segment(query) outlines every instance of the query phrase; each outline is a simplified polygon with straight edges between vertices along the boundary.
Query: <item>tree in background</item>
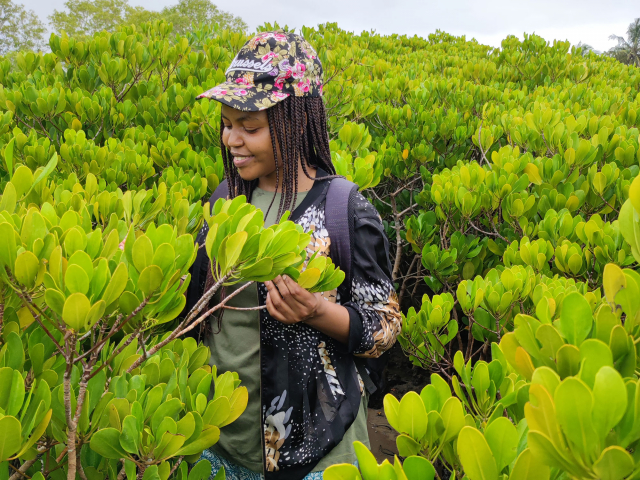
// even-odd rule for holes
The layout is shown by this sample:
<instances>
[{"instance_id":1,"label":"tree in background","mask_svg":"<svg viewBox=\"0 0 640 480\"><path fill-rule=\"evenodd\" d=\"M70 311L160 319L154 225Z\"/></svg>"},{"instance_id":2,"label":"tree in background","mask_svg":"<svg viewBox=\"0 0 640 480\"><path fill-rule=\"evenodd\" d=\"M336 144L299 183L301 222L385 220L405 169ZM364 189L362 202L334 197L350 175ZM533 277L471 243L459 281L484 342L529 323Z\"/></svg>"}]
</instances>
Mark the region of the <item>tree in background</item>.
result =
<instances>
[{"instance_id":1,"label":"tree in background","mask_svg":"<svg viewBox=\"0 0 640 480\"><path fill-rule=\"evenodd\" d=\"M592 52L599 55L603 52L594 49L591 45L584 43L580 41L576 46L577 49L580 49L580 54L584 56L588 55L591 51Z\"/></svg>"},{"instance_id":2,"label":"tree in background","mask_svg":"<svg viewBox=\"0 0 640 480\"><path fill-rule=\"evenodd\" d=\"M607 52L611 56L617 59L621 62L630 65L640 66L640 18L637 18L629 24L627 32L627 38L615 35L608 37L612 40L617 40L618 44Z\"/></svg>"},{"instance_id":3,"label":"tree in background","mask_svg":"<svg viewBox=\"0 0 640 480\"><path fill-rule=\"evenodd\" d=\"M44 36L46 29L44 25L33 11L25 9L23 5L14 3L12 0L0 0L0 56L9 52L19 50L32 50L36 51L41 50L46 45Z\"/></svg>"},{"instance_id":4,"label":"tree in background","mask_svg":"<svg viewBox=\"0 0 640 480\"><path fill-rule=\"evenodd\" d=\"M221 10L209 0L179 0L179 4L169 7L165 7L160 13L161 17L167 21L173 23L175 33L180 34L184 34L190 29L192 24L210 24L217 23L223 28L239 31L246 31L248 27L242 19L230 13Z\"/></svg>"},{"instance_id":5,"label":"tree in background","mask_svg":"<svg viewBox=\"0 0 640 480\"><path fill-rule=\"evenodd\" d=\"M145 14L144 19L148 20L145 9L140 7L134 8L129 5L128 0L66 0L64 11L55 10L49 19L54 31L59 32L64 30L69 36L80 38L90 37L103 30L112 31L119 25L126 23L131 15L138 17Z\"/></svg>"},{"instance_id":6,"label":"tree in background","mask_svg":"<svg viewBox=\"0 0 640 480\"><path fill-rule=\"evenodd\" d=\"M64 30L70 36L77 38L87 38L102 30L113 31L118 25L129 24L138 25L142 23L159 19L164 19L174 24L174 33L181 34L187 33L193 23L218 23L221 27L236 30L246 30L247 26L242 19L220 9L209 0L180 0L178 4L171 7L166 7L160 12L147 10L142 7L132 7L127 0L66 0L63 11L54 10L53 14L49 17L53 30L58 33Z\"/></svg>"}]
</instances>

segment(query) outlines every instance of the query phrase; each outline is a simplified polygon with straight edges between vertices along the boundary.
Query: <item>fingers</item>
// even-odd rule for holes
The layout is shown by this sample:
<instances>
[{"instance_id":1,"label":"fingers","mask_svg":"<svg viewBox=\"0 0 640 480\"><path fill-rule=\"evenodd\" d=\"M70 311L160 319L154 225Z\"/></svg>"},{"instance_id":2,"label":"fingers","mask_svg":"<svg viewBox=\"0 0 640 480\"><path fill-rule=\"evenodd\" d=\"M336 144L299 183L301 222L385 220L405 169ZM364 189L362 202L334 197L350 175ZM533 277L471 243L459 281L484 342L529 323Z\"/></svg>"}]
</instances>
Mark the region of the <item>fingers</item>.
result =
<instances>
[{"instance_id":1,"label":"fingers","mask_svg":"<svg viewBox=\"0 0 640 480\"><path fill-rule=\"evenodd\" d=\"M282 297L287 302L292 296L292 292L291 292L287 283L285 280L286 276L284 277L280 275L275 278L273 282L276 286Z\"/></svg>"},{"instance_id":2,"label":"fingers","mask_svg":"<svg viewBox=\"0 0 640 480\"><path fill-rule=\"evenodd\" d=\"M270 315L277 320L283 323L288 324L296 323L293 313L286 303L282 299L276 289L275 296L270 291L267 295L266 302L267 309Z\"/></svg>"}]
</instances>

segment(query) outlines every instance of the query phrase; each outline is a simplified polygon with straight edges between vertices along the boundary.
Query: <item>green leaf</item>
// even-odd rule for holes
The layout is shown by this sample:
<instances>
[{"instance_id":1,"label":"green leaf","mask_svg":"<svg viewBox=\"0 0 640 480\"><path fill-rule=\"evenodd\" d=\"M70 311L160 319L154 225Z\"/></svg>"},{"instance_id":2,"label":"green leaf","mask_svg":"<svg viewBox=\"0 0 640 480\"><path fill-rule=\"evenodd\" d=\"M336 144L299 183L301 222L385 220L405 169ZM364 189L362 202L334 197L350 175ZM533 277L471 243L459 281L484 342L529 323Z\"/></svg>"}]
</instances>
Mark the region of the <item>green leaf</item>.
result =
<instances>
[{"instance_id":1,"label":"green leaf","mask_svg":"<svg viewBox=\"0 0 640 480\"><path fill-rule=\"evenodd\" d=\"M427 428L427 416L423 402L419 395L415 392L410 391L400 400L398 421L400 427L399 432L407 434L413 438L419 440L425 435Z\"/></svg>"},{"instance_id":2,"label":"green leaf","mask_svg":"<svg viewBox=\"0 0 640 480\"><path fill-rule=\"evenodd\" d=\"M589 303L582 294L576 292L572 292L565 297L562 304L562 309L558 325L559 330L569 343L578 346L586 339L592 327L593 321L592 313Z\"/></svg>"},{"instance_id":3,"label":"green leaf","mask_svg":"<svg viewBox=\"0 0 640 480\"><path fill-rule=\"evenodd\" d=\"M215 426L209 426L204 429L198 438L183 447L175 453L176 456L183 455L191 455L198 454L215 444L219 440L220 434L219 428Z\"/></svg>"},{"instance_id":4,"label":"green leaf","mask_svg":"<svg viewBox=\"0 0 640 480\"><path fill-rule=\"evenodd\" d=\"M353 465L347 464L337 464L329 467L324 471L323 476L323 480L362 480L362 478L358 469L358 468Z\"/></svg>"},{"instance_id":5,"label":"green leaf","mask_svg":"<svg viewBox=\"0 0 640 480\"><path fill-rule=\"evenodd\" d=\"M90 287L89 278L83 268L77 265L69 265L65 274L65 286L68 291L73 294L78 292L82 294L86 295Z\"/></svg>"},{"instance_id":6,"label":"green leaf","mask_svg":"<svg viewBox=\"0 0 640 480\"><path fill-rule=\"evenodd\" d=\"M458 398L452 396L447 400L445 401L441 411L441 416L445 429L443 435L443 441L447 442L459 434L460 430L465 426L465 417L461 402Z\"/></svg>"},{"instance_id":7,"label":"green leaf","mask_svg":"<svg viewBox=\"0 0 640 480\"><path fill-rule=\"evenodd\" d=\"M317 284L320 279L322 273L319 269L315 268L306 268L300 275L297 282L303 288L309 290L313 288Z\"/></svg>"},{"instance_id":8,"label":"green leaf","mask_svg":"<svg viewBox=\"0 0 640 480\"><path fill-rule=\"evenodd\" d=\"M584 341L580 346L581 363L582 363L579 375L581 379L591 388L593 388L596 374L602 367L607 366L613 367L613 360L612 353L608 345L597 339L592 338Z\"/></svg>"},{"instance_id":9,"label":"green leaf","mask_svg":"<svg viewBox=\"0 0 640 480\"><path fill-rule=\"evenodd\" d=\"M119 263L112 275L111 279L102 296L102 298L108 306L119 298L126 286L128 278L128 274L127 269L124 263Z\"/></svg>"},{"instance_id":10,"label":"green leaf","mask_svg":"<svg viewBox=\"0 0 640 480\"><path fill-rule=\"evenodd\" d=\"M404 434L400 434L396 439L396 445L400 456L406 457L419 454L422 449L421 444L409 436Z\"/></svg>"},{"instance_id":11,"label":"green leaf","mask_svg":"<svg viewBox=\"0 0 640 480\"><path fill-rule=\"evenodd\" d=\"M30 289L34 287L36 282L36 278L38 273L40 264L38 258L31 251L25 251L17 256L15 263L15 276L19 283Z\"/></svg>"},{"instance_id":12,"label":"green leaf","mask_svg":"<svg viewBox=\"0 0 640 480\"><path fill-rule=\"evenodd\" d=\"M4 155L6 167L10 177L13 173L13 155L14 151L15 137L13 137L6 146L4 151Z\"/></svg>"},{"instance_id":13,"label":"green leaf","mask_svg":"<svg viewBox=\"0 0 640 480\"><path fill-rule=\"evenodd\" d=\"M156 265L150 265L141 271L138 281L137 286L143 293L146 297L150 297L161 285L163 278L163 274L161 268Z\"/></svg>"},{"instance_id":14,"label":"green leaf","mask_svg":"<svg viewBox=\"0 0 640 480\"><path fill-rule=\"evenodd\" d=\"M508 480L548 480L550 475L550 468L542 462L535 459L530 449L526 448L518 457Z\"/></svg>"},{"instance_id":15,"label":"green leaf","mask_svg":"<svg viewBox=\"0 0 640 480\"><path fill-rule=\"evenodd\" d=\"M6 404L3 405L4 409L4 414L11 416L17 416L21 409L25 399L25 383L20 371L14 369L12 372L10 387L8 390L9 394ZM14 332L10 332L9 337L15 340L7 343L7 347L12 349L16 347L16 340L22 353L22 350L22 345L19 336ZM24 362L24 352L21 356ZM14 367L8 364L8 368L14 368Z\"/></svg>"},{"instance_id":16,"label":"green leaf","mask_svg":"<svg viewBox=\"0 0 640 480\"><path fill-rule=\"evenodd\" d=\"M476 429L465 425L461 430L458 436L457 445L457 451L462 465L467 476L471 480L497 480L498 474L496 463L491 450L483 435Z\"/></svg>"},{"instance_id":17,"label":"green leaf","mask_svg":"<svg viewBox=\"0 0 640 480\"><path fill-rule=\"evenodd\" d=\"M49 409L43 418L38 425L34 430L31 435L28 441L24 444L19 452L14 456L19 457L26 453L44 434L48 426L52 416L53 410Z\"/></svg>"},{"instance_id":18,"label":"green leaf","mask_svg":"<svg viewBox=\"0 0 640 480\"><path fill-rule=\"evenodd\" d=\"M218 259L220 266L220 274L224 276L234 268L238 260L248 236L247 232L241 231L224 238L221 244L218 253Z\"/></svg>"},{"instance_id":19,"label":"green leaf","mask_svg":"<svg viewBox=\"0 0 640 480\"><path fill-rule=\"evenodd\" d=\"M22 371L24 367L25 355L22 340L16 332L5 332L6 344L6 351L4 361L6 366L14 369L14 378L16 374L20 378L21 384L24 385L20 371ZM7 407L5 414L14 415L18 413L12 411ZM22 386L22 391L24 394L24 386Z\"/></svg>"},{"instance_id":20,"label":"green leaf","mask_svg":"<svg viewBox=\"0 0 640 480\"><path fill-rule=\"evenodd\" d=\"M46 304L57 314L61 316L62 314L65 301L64 295L57 290L49 288L45 292L45 296L44 296Z\"/></svg>"},{"instance_id":21,"label":"green leaf","mask_svg":"<svg viewBox=\"0 0 640 480\"><path fill-rule=\"evenodd\" d=\"M93 451L106 458L113 459L119 459L128 456L126 451L120 446L120 432L114 428L105 428L95 432L92 436L90 442L90 447Z\"/></svg>"},{"instance_id":22,"label":"green leaf","mask_svg":"<svg viewBox=\"0 0 640 480\"><path fill-rule=\"evenodd\" d=\"M608 433L621 421L627 409L628 400L624 381L619 373L614 368L606 366L600 369L595 377L595 382L593 390L593 425L601 440L603 442Z\"/></svg>"},{"instance_id":23,"label":"green leaf","mask_svg":"<svg viewBox=\"0 0 640 480\"><path fill-rule=\"evenodd\" d=\"M0 244L0 267L5 264L13 272L16 259L16 250L15 235L13 227L8 222L0 222L0 236L3 240Z\"/></svg>"},{"instance_id":24,"label":"green leaf","mask_svg":"<svg viewBox=\"0 0 640 480\"><path fill-rule=\"evenodd\" d=\"M100 300L93 305L87 314L85 321L85 328L89 329L101 318L105 311L106 307L106 303L102 300Z\"/></svg>"},{"instance_id":25,"label":"green leaf","mask_svg":"<svg viewBox=\"0 0 640 480\"><path fill-rule=\"evenodd\" d=\"M554 398L556 406L556 415L562 430L569 440L574 443L579 452L587 458L593 454L598 445L598 437L594 428L591 415L593 403L593 395L585 383L575 377L571 377L566 379L557 387Z\"/></svg>"},{"instance_id":26,"label":"green leaf","mask_svg":"<svg viewBox=\"0 0 640 480\"><path fill-rule=\"evenodd\" d=\"M516 458L518 442L519 438L516 428L506 417L500 417L489 424L486 428L484 434L486 440L493 454L498 472L500 472Z\"/></svg>"},{"instance_id":27,"label":"green leaf","mask_svg":"<svg viewBox=\"0 0 640 480\"><path fill-rule=\"evenodd\" d=\"M139 433L137 424L137 420L133 415L129 415L124 418L122 425L122 432L120 433L119 440L120 446L129 453L138 455L138 441Z\"/></svg>"},{"instance_id":28,"label":"green leaf","mask_svg":"<svg viewBox=\"0 0 640 480\"><path fill-rule=\"evenodd\" d=\"M30 169L23 165L17 168L14 173L11 179L11 183L15 186L17 198L22 198L24 193L28 191L31 187L33 182L33 175Z\"/></svg>"},{"instance_id":29,"label":"green leaf","mask_svg":"<svg viewBox=\"0 0 640 480\"><path fill-rule=\"evenodd\" d=\"M159 474L157 465L152 465L148 467L147 467L142 478L142 480L162 480Z\"/></svg>"},{"instance_id":30,"label":"green leaf","mask_svg":"<svg viewBox=\"0 0 640 480\"><path fill-rule=\"evenodd\" d=\"M85 326L87 315L91 307L89 300L83 293L74 293L67 298L64 304L62 317L64 322L71 328L76 331L80 331Z\"/></svg>"},{"instance_id":31,"label":"green leaf","mask_svg":"<svg viewBox=\"0 0 640 480\"><path fill-rule=\"evenodd\" d=\"M152 242L146 235L142 235L135 240L132 252L133 264L139 273L152 263L154 254Z\"/></svg>"},{"instance_id":32,"label":"green leaf","mask_svg":"<svg viewBox=\"0 0 640 480\"><path fill-rule=\"evenodd\" d=\"M593 466L593 471L597 474L599 479L604 480L622 480L634 471L635 463L632 456L625 450L618 446L610 446L603 450L599 458Z\"/></svg>"},{"instance_id":33,"label":"green leaf","mask_svg":"<svg viewBox=\"0 0 640 480\"><path fill-rule=\"evenodd\" d=\"M202 418L205 425L214 425L220 427L226 420L229 416L231 408L229 400L227 397L221 396L210 402L209 403Z\"/></svg>"},{"instance_id":34,"label":"green leaf","mask_svg":"<svg viewBox=\"0 0 640 480\"><path fill-rule=\"evenodd\" d=\"M237 419L245 410L248 403L248 391L246 387L242 386L235 389L232 394L229 400L230 402L230 411L229 415L226 420L222 423L221 428L231 423Z\"/></svg>"},{"instance_id":35,"label":"green leaf","mask_svg":"<svg viewBox=\"0 0 640 480\"><path fill-rule=\"evenodd\" d=\"M212 470L211 464L207 459L200 460L196 465L195 464L189 473L187 480L206 480L210 477Z\"/></svg>"},{"instance_id":36,"label":"green leaf","mask_svg":"<svg viewBox=\"0 0 640 480\"><path fill-rule=\"evenodd\" d=\"M401 431L400 427L399 412L400 404L398 400L391 394L386 394L383 400L383 405L386 418L389 423L396 431Z\"/></svg>"},{"instance_id":37,"label":"green leaf","mask_svg":"<svg viewBox=\"0 0 640 480\"><path fill-rule=\"evenodd\" d=\"M54 170L57 164L58 160L57 152L56 154L55 151L52 157L42 171L38 175L28 191L25 196L29 194L39 183L47 178Z\"/></svg>"},{"instance_id":38,"label":"green leaf","mask_svg":"<svg viewBox=\"0 0 640 480\"><path fill-rule=\"evenodd\" d=\"M19 451L22 444L21 429L21 424L14 416L5 416L0 419L0 462L5 461Z\"/></svg>"},{"instance_id":39,"label":"green leaf","mask_svg":"<svg viewBox=\"0 0 640 480\"><path fill-rule=\"evenodd\" d=\"M378 478L378 465L374 455L371 452L363 443L356 441L353 445L357 458L359 468L364 478L368 480L374 480Z\"/></svg>"},{"instance_id":40,"label":"green leaf","mask_svg":"<svg viewBox=\"0 0 640 480\"><path fill-rule=\"evenodd\" d=\"M410 456L403 462L403 469L407 477L407 480L434 480L436 473L434 467L426 458L419 456Z\"/></svg>"}]
</instances>

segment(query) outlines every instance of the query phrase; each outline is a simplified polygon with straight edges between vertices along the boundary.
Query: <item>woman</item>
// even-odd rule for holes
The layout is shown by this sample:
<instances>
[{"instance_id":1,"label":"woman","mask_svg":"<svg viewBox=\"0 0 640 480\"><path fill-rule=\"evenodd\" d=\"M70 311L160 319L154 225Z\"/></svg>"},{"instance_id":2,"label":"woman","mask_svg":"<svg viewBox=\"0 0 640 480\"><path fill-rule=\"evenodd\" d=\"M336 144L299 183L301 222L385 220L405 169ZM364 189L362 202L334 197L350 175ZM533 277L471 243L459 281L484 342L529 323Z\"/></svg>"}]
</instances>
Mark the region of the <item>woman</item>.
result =
<instances>
[{"instance_id":1,"label":"woman","mask_svg":"<svg viewBox=\"0 0 640 480\"><path fill-rule=\"evenodd\" d=\"M351 285L342 285L338 291L312 295L286 276L247 289L230 301L230 307L267 306L260 310L226 310L223 318L210 318L211 333L203 339L212 351L211 363L218 371L235 371L249 391L248 409L234 422L222 429L220 441L204 455L213 463L213 475L224 465L228 479L279 478L287 479L320 478L324 469L333 464L356 461L352 442L358 440L368 445L366 422L367 393L355 362L356 356L376 358L393 345L401 327L401 317L390 277L387 240L378 213L358 192L349 199L354 218ZM325 110L322 98L322 66L313 48L301 36L281 31L260 33L244 45L226 72L227 81L199 95L222 102L221 143L229 196L246 195L250 202L265 212L265 227L275 223L287 209L293 212L290 218L312 234L307 251L328 255L332 244L325 227L324 207L328 187L336 172L331 162ZM194 273L187 308L199 298L212 279L203 248L193 268ZM206 223L198 239L201 243L206 236Z\"/></svg>"}]
</instances>

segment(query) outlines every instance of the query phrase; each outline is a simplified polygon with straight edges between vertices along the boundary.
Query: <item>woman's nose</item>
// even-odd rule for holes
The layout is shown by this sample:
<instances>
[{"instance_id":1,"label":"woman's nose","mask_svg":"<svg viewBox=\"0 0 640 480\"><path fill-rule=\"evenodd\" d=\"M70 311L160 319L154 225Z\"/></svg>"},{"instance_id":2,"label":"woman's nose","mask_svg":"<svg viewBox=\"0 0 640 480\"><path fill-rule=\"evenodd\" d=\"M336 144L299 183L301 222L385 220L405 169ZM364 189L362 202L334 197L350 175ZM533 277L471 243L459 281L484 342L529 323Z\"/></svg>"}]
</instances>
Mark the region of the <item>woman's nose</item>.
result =
<instances>
[{"instance_id":1,"label":"woman's nose","mask_svg":"<svg viewBox=\"0 0 640 480\"><path fill-rule=\"evenodd\" d=\"M229 147L237 147L242 146L244 142L243 141L242 136L239 134L237 129L232 129L229 135L228 143Z\"/></svg>"}]
</instances>

